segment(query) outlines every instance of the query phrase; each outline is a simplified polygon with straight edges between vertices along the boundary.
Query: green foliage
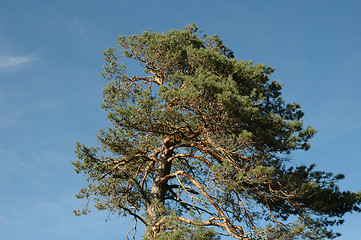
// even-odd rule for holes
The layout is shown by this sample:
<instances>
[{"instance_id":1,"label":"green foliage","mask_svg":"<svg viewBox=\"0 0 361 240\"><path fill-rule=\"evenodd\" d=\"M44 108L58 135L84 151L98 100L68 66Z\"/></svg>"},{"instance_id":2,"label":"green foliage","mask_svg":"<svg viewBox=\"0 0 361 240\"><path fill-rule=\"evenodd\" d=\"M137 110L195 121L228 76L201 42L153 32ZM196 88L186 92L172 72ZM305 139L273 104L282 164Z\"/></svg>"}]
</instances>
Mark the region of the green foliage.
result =
<instances>
[{"instance_id":1,"label":"green foliage","mask_svg":"<svg viewBox=\"0 0 361 240\"><path fill-rule=\"evenodd\" d=\"M211 228L207 228L203 226L189 225L186 224L181 221L177 221L177 220L173 218L177 215L171 210L168 220L163 224L163 228L167 230L162 231L151 238L145 236L142 240L148 240L152 239L157 240L212 240L220 240L220 236ZM192 220L195 222L201 222L199 218L193 218Z\"/></svg>"},{"instance_id":2,"label":"green foliage","mask_svg":"<svg viewBox=\"0 0 361 240\"><path fill-rule=\"evenodd\" d=\"M360 212L361 194L340 190L336 184L343 176L315 170L315 166L294 166L290 164L290 153L295 150L309 150L309 141L316 132L311 126L303 127L303 114L298 103L285 103L281 95L282 85L269 77L276 70L269 66L236 59L231 50L226 47L218 36L203 35L194 24L182 30L172 30L166 33L146 31L139 35L118 37L118 46L105 51L105 65L103 75L109 82L103 91L103 100L102 108L108 112L108 118L112 124L107 130L100 130L98 138L101 147L88 147L78 142L76 149L78 160L73 163L77 173L83 173L91 184L82 190L77 197L94 200L96 209L133 217L146 225L145 239L217 239L219 235L211 227L239 239L315 239L336 237L327 227L343 222L343 215L348 212ZM143 73L129 74L124 59L132 59L144 69ZM76 211L77 214L87 214L87 206L82 210ZM273 222L270 226L263 229L261 224L265 222ZM191 211L196 215L189 219L184 217Z\"/></svg>"},{"instance_id":3,"label":"green foliage","mask_svg":"<svg viewBox=\"0 0 361 240\"><path fill-rule=\"evenodd\" d=\"M178 224L174 223L172 223L168 225L165 225L169 228L176 228L176 230L169 232L162 232L152 239L161 240L209 240L213 239L218 240L221 238L218 235L217 237L215 232L207 228L203 227L190 227L186 225Z\"/></svg>"}]
</instances>

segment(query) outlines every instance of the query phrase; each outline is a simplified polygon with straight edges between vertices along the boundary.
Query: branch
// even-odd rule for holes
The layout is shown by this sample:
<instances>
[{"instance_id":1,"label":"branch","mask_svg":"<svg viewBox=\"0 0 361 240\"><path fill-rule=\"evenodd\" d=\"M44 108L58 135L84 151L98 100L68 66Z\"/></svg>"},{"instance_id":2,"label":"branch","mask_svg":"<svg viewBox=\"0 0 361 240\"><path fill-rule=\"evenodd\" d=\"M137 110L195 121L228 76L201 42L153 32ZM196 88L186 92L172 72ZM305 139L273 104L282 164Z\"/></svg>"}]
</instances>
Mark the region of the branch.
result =
<instances>
[{"instance_id":1,"label":"branch","mask_svg":"<svg viewBox=\"0 0 361 240\"><path fill-rule=\"evenodd\" d=\"M168 219L172 220L176 220L181 221L188 224L200 226L209 226L211 225L220 227L225 228L225 223L213 222L216 220L223 220L222 218L216 217L212 217L207 220L208 221L202 222L198 222L193 220L187 219L183 217L177 216L166 216L156 223L155 227L159 228L161 225L165 223Z\"/></svg>"},{"instance_id":2,"label":"branch","mask_svg":"<svg viewBox=\"0 0 361 240\"><path fill-rule=\"evenodd\" d=\"M223 161L223 157L217 153L215 152L203 145L199 144L198 146L199 150L205 152L209 154L213 157L220 163L224 162Z\"/></svg>"},{"instance_id":3,"label":"branch","mask_svg":"<svg viewBox=\"0 0 361 240\"><path fill-rule=\"evenodd\" d=\"M135 219L135 223L133 227L133 228L130 229L126 235L126 240L130 240L129 239L128 235L134 230L133 236L132 236L131 240L135 239L135 237L137 230L137 218L133 218Z\"/></svg>"},{"instance_id":4,"label":"branch","mask_svg":"<svg viewBox=\"0 0 361 240\"><path fill-rule=\"evenodd\" d=\"M170 197L166 199L177 201L175 202L177 202L181 204L186 210L190 210L189 206L190 207L192 207L194 209L201 215L199 211L199 210L205 212L210 215L213 216L216 214L211 212L210 212L207 210L197 206L195 206L184 201L179 198L178 194L176 194L171 188L169 191L173 196L175 198Z\"/></svg>"},{"instance_id":5,"label":"branch","mask_svg":"<svg viewBox=\"0 0 361 240\"><path fill-rule=\"evenodd\" d=\"M257 229L254 224L253 221L253 220L249 214L248 215L247 210L244 205L237 193L235 193L236 196L238 200L242 206L242 207L244 211L245 216L247 217L250 223L254 229L256 232L257 230Z\"/></svg>"},{"instance_id":6,"label":"branch","mask_svg":"<svg viewBox=\"0 0 361 240\"><path fill-rule=\"evenodd\" d=\"M156 161L156 159L150 155L151 156L149 156L142 154L137 154L129 158L125 158L121 160L115 162L115 166L110 170L101 176L100 179L102 179L106 177L106 176L110 174L117 168L121 165L124 165L137 158L143 158L147 159L151 161ZM109 164L106 165L110 165L110 162Z\"/></svg>"},{"instance_id":7,"label":"branch","mask_svg":"<svg viewBox=\"0 0 361 240\"><path fill-rule=\"evenodd\" d=\"M135 217L141 221L146 225L147 225L147 223L142 217L137 214L133 212L129 209L120 205L118 205L118 207L126 211L131 215Z\"/></svg>"},{"instance_id":8,"label":"branch","mask_svg":"<svg viewBox=\"0 0 361 240\"><path fill-rule=\"evenodd\" d=\"M173 156L168 159L167 161L170 162L175 159L177 158L186 157L194 158L204 162L208 167L213 167L211 166L215 165L208 160L202 157L191 154L177 154Z\"/></svg>"},{"instance_id":9,"label":"branch","mask_svg":"<svg viewBox=\"0 0 361 240\"><path fill-rule=\"evenodd\" d=\"M173 146L169 148L169 150L173 150L177 148L189 147L189 148L197 146L197 144L193 143L185 143L181 144L178 144Z\"/></svg>"},{"instance_id":10,"label":"branch","mask_svg":"<svg viewBox=\"0 0 361 240\"><path fill-rule=\"evenodd\" d=\"M150 204L150 202L143 189L135 179L131 177L129 177L129 180L137 187L145 202L147 206L147 208Z\"/></svg>"},{"instance_id":11,"label":"branch","mask_svg":"<svg viewBox=\"0 0 361 240\"><path fill-rule=\"evenodd\" d=\"M204 189L192 176L187 173L183 171L177 171L175 172L167 175L160 180L163 181L167 181L169 178L173 178L179 176L177 175L182 175L190 180L199 190L208 200L211 203L221 216L223 221L224 221L224 225L222 227L226 229L234 238L239 239L244 239L244 232L242 228L243 227L232 225L227 217L220 207L213 199Z\"/></svg>"},{"instance_id":12,"label":"branch","mask_svg":"<svg viewBox=\"0 0 361 240\"><path fill-rule=\"evenodd\" d=\"M193 194L199 195L198 194L200 193L190 188L186 187L184 187L185 189L183 190L185 190ZM169 188L179 188L180 185L174 185L176 184L172 185L168 185Z\"/></svg>"}]
</instances>

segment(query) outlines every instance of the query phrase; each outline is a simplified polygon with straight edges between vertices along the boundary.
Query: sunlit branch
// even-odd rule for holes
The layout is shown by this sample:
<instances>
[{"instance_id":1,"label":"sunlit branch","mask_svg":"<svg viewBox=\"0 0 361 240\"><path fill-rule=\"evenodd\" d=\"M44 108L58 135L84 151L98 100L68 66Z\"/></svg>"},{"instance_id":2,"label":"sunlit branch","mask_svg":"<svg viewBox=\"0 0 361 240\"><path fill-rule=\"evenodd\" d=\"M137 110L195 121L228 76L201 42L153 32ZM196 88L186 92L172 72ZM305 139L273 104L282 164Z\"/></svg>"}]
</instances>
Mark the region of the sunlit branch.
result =
<instances>
[{"instance_id":1,"label":"sunlit branch","mask_svg":"<svg viewBox=\"0 0 361 240\"><path fill-rule=\"evenodd\" d=\"M137 231L137 218L135 217L134 219L135 223L133 227L134 228L132 228L127 232L126 236L126 240L129 240L129 239L128 235L134 230L132 238L130 240L134 240L133 239L135 240L135 236Z\"/></svg>"},{"instance_id":2,"label":"sunlit branch","mask_svg":"<svg viewBox=\"0 0 361 240\"><path fill-rule=\"evenodd\" d=\"M198 144L200 145L197 145L198 149L203 152L205 152L209 154L213 157L220 163L224 162L223 161L223 157L215 152L208 148L202 144Z\"/></svg>"},{"instance_id":3,"label":"sunlit branch","mask_svg":"<svg viewBox=\"0 0 361 240\"><path fill-rule=\"evenodd\" d=\"M200 214L199 210L205 212L210 215L214 216L216 214L211 212L210 212L207 210L197 206L190 204L186 202L181 199L180 198L173 190L169 190L173 197L171 197L167 198L167 199L175 201L181 204L183 208L187 209L185 210L190 210L189 206L195 210Z\"/></svg>"},{"instance_id":4,"label":"sunlit branch","mask_svg":"<svg viewBox=\"0 0 361 240\"><path fill-rule=\"evenodd\" d=\"M213 199L204 189L194 178L187 173L183 171L176 171L176 172L169 174L161 179L163 180L161 181L166 181L171 178L177 177L178 175L182 175L190 180L199 190L215 208L221 216L223 221L224 221L224 228L226 228L229 233L234 237L238 239L244 239L243 234L244 236L243 228L239 226L233 226L230 222L228 218L225 214L221 208Z\"/></svg>"}]
</instances>

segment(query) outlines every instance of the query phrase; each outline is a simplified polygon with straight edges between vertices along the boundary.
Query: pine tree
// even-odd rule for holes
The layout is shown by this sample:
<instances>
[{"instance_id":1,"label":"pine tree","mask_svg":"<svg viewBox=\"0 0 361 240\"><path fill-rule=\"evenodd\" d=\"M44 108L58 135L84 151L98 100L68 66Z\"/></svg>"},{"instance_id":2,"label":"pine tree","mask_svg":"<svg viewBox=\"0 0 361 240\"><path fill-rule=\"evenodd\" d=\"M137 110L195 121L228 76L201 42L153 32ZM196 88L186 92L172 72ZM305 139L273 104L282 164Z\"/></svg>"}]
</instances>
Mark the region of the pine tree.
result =
<instances>
[{"instance_id":1,"label":"pine tree","mask_svg":"<svg viewBox=\"0 0 361 240\"><path fill-rule=\"evenodd\" d=\"M90 185L80 191L79 198L94 199L97 209L134 217L136 225L139 221L145 224L145 239L219 239L218 231L232 236L237 239L317 239L332 238L339 236L328 228L343 222L343 215L348 212L360 212L360 194L349 191L341 191L336 183L345 176L315 170L315 166L295 165L290 162L290 153L295 150L308 150L310 146L309 140L316 132L311 126L304 127L302 120L304 114L297 103L285 103L281 95L281 83L269 80L274 68L249 61L237 60L217 35L211 36L204 35L194 24L182 30L172 30L166 33L146 31L139 35L118 37L118 46L105 51L105 70L102 74L109 82L103 92L103 107L108 113L108 117L112 125L106 130L100 130L98 137L101 147L88 147L78 142L76 150L78 160L74 162L76 172L86 174ZM132 64L128 59L132 60L144 69L143 73L129 74L124 63ZM87 213L87 207L76 214Z\"/></svg>"}]
</instances>

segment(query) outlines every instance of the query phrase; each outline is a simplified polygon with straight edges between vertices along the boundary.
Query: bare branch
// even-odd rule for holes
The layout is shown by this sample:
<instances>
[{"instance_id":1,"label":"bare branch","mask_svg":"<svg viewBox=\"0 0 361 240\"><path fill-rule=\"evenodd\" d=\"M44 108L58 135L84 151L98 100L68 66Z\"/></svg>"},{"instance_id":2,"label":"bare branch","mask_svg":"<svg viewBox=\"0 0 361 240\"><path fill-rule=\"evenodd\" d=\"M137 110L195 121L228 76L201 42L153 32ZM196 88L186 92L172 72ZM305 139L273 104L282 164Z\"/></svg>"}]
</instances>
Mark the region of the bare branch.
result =
<instances>
[{"instance_id":1,"label":"bare branch","mask_svg":"<svg viewBox=\"0 0 361 240\"><path fill-rule=\"evenodd\" d=\"M130 240L135 240L135 236L137 231L136 232L137 228L137 218L134 218L135 222L134 226L132 226L134 227L130 229L126 235L126 240L129 240L128 236L130 233L134 230L132 238Z\"/></svg>"}]
</instances>

